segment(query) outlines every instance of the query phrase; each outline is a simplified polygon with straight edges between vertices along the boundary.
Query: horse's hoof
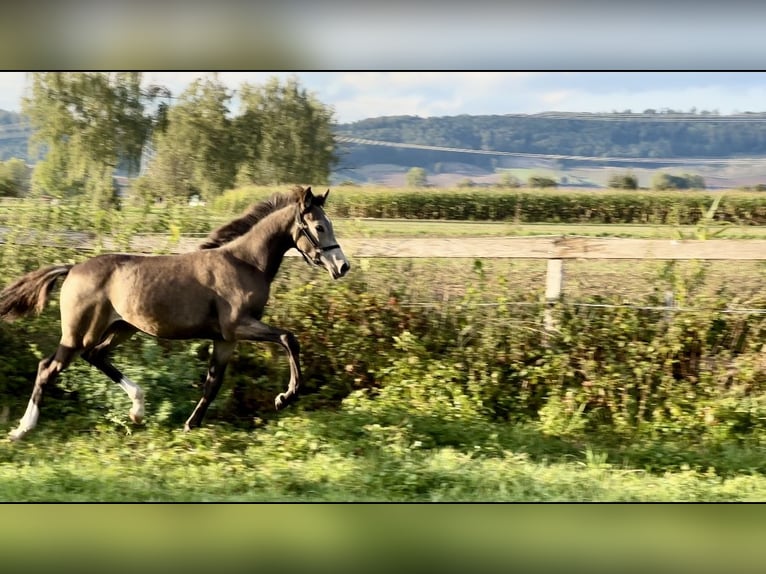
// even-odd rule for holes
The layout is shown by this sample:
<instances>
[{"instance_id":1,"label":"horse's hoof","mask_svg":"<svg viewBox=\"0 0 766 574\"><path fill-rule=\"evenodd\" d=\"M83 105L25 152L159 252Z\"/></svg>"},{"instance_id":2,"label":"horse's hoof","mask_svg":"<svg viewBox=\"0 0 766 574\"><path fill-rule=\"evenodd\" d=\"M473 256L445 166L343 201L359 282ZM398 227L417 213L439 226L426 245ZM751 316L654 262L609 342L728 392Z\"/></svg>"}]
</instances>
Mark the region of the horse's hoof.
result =
<instances>
[{"instance_id":1,"label":"horse's hoof","mask_svg":"<svg viewBox=\"0 0 766 574\"><path fill-rule=\"evenodd\" d=\"M283 408L287 405L288 401L288 397L285 393L281 393L275 397L275 407L277 411L281 410Z\"/></svg>"},{"instance_id":2,"label":"horse's hoof","mask_svg":"<svg viewBox=\"0 0 766 574\"><path fill-rule=\"evenodd\" d=\"M22 431L18 429L14 429L8 433L8 439L11 441L15 441L13 442L20 440L27 433L24 431Z\"/></svg>"}]
</instances>

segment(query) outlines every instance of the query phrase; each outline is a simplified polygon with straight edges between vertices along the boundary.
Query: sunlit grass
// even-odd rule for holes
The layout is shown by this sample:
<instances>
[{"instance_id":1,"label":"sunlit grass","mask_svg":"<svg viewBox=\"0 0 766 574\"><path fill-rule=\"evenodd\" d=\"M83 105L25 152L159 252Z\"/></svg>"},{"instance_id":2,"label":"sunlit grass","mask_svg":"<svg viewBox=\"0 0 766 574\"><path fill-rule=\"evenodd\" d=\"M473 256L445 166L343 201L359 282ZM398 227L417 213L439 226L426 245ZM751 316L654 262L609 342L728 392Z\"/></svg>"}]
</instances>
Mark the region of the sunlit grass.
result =
<instances>
[{"instance_id":1,"label":"sunlit grass","mask_svg":"<svg viewBox=\"0 0 766 574\"><path fill-rule=\"evenodd\" d=\"M572 235L576 236L654 239L677 239L680 233L686 236L696 231L694 226L606 224L549 224L539 223L517 224L510 222L485 222L422 220L344 219L335 218L334 222L337 237L471 237ZM766 238L766 226L728 226L719 238L744 239Z\"/></svg>"},{"instance_id":2,"label":"sunlit grass","mask_svg":"<svg viewBox=\"0 0 766 574\"><path fill-rule=\"evenodd\" d=\"M47 421L23 442L0 444L0 501L494 501L766 501L766 478L756 448L709 449L687 444L686 452L678 445L622 447L596 437L569 442L545 436L532 427L497 424L493 449L485 452L460 446L423 449L416 443L374 444L353 426L356 421L347 412L289 415L251 433L216 422L191 433L155 427L139 428L129 435L104 425L86 433L67 433L54 421ZM675 461L662 472L651 472L651 461L665 460L675 446Z\"/></svg>"}]
</instances>

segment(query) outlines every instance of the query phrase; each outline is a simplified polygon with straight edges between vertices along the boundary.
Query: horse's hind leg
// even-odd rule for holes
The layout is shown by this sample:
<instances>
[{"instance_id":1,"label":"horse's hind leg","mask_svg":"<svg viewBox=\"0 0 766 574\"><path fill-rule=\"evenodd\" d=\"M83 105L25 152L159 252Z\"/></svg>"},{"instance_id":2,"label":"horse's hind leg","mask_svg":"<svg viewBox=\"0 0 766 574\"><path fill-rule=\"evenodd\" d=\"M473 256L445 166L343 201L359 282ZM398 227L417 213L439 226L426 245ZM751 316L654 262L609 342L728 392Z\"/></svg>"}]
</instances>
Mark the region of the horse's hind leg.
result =
<instances>
[{"instance_id":1,"label":"horse's hind leg","mask_svg":"<svg viewBox=\"0 0 766 574\"><path fill-rule=\"evenodd\" d=\"M54 354L40 361L34 388L25 413L21 419L18 427L9 433L9 439L14 440L19 440L28 432L36 426L39 416L39 407L44 385L54 382L59 373L65 369L81 350L60 344Z\"/></svg>"},{"instance_id":2,"label":"horse's hind leg","mask_svg":"<svg viewBox=\"0 0 766 574\"><path fill-rule=\"evenodd\" d=\"M82 358L100 370L123 389L132 401L132 406L129 412L130 419L137 424L142 422L145 411L144 394L142 388L120 372L108 359L108 353L119 344L127 340L136 332L136 328L124 321L117 321L108 328L98 345L83 353Z\"/></svg>"},{"instance_id":3,"label":"horse's hind leg","mask_svg":"<svg viewBox=\"0 0 766 574\"><path fill-rule=\"evenodd\" d=\"M296 398L302 379L299 357L300 351L300 345L293 333L282 329L270 326L255 319L248 319L235 326L234 332L236 339L259 341L265 341L280 344L286 351L288 355L291 377L286 392L278 394L275 398L275 406L277 410L282 409Z\"/></svg>"},{"instance_id":4,"label":"horse's hind leg","mask_svg":"<svg viewBox=\"0 0 766 574\"><path fill-rule=\"evenodd\" d=\"M215 341L213 345L213 351L203 389L203 395L185 424L184 430L188 431L192 428L199 426L209 406L215 398L222 384L227 365L236 345L236 342L219 341Z\"/></svg>"}]
</instances>

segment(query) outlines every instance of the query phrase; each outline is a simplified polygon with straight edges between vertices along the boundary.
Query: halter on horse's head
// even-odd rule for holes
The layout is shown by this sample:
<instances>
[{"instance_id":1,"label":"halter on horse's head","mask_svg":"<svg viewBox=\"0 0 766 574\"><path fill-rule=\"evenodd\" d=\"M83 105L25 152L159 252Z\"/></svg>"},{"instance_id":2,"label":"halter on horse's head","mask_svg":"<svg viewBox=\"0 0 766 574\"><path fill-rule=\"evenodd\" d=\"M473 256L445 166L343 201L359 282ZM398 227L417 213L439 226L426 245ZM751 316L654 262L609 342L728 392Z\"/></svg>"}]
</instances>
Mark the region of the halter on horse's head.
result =
<instances>
[{"instance_id":1,"label":"halter on horse's head","mask_svg":"<svg viewBox=\"0 0 766 574\"><path fill-rule=\"evenodd\" d=\"M309 186L300 193L295 219L293 238L296 248L308 263L315 266L322 264L334 279L341 277L349 271L350 265L341 248L336 241L332 224L322 208L329 193L329 189L322 195L315 196Z\"/></svg>"}]
</instances>

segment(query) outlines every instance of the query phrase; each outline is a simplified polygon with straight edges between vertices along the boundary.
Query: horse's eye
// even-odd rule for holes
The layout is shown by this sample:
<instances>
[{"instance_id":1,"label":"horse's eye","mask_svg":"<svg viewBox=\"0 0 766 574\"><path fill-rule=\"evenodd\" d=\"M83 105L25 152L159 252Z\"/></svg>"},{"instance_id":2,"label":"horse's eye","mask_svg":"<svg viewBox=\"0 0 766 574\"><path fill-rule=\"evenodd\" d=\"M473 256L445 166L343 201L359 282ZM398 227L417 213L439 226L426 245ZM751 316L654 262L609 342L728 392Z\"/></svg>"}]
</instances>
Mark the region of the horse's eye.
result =
<instances>
[{"instance_id":1,"label":"horse's eye","mask_svg":"<svg viewBox=\"0 0 766 574\"><path fill-rule=\"evenodd\" d=\"M321 233L325 231L324 227L321 225L317 225L316 228L315 228L318 233Z\"/></svg>"}]
</instances>

